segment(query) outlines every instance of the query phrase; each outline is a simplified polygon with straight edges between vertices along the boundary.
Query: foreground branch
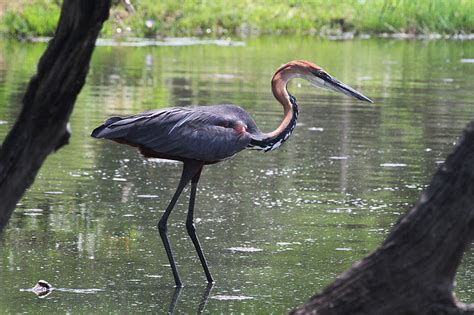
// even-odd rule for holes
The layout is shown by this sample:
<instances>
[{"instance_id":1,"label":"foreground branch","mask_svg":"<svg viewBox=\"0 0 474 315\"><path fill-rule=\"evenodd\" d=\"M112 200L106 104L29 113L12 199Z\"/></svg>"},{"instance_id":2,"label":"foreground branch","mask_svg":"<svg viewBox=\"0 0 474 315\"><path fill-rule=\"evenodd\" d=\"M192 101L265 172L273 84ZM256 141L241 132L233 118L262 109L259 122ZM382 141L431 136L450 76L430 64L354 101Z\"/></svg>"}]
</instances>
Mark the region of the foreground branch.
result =
<instances>
[{"instance_id":1,"label":"foreground branch","mask_svg":"<svg viewBox=\"0 0 474 315\"><path fill-rule=\"evenodd\" d=\"M459 303L453 293L455 275L464 252L471 243L474 236L474 122L467 127L461 141L434 176L428 189L423 193L415 207L400 220L379 248L340 276L321 293L313 297L305 304L292 311L291 314L474 314L474 306Z\"/></svg>"},{"instance_id":2,"label":"foreground branch","mask_svg":"<svg viewBox=\"0 0 474 315\"><path fill-rule=\"evenodd\" d=\"M67 124L77 96L84 84L96 39L104 21L108 18L110 6L110 0L64 0L55 36L50 42L38 65L37 74L31 78L28 88L23 99L23 108L15 124L5 140L0 150L0 229L7 223L17 203L27 188L32 184L37 173L47 156L67 143L70 135Z\"/></svg>"}]
</instances>

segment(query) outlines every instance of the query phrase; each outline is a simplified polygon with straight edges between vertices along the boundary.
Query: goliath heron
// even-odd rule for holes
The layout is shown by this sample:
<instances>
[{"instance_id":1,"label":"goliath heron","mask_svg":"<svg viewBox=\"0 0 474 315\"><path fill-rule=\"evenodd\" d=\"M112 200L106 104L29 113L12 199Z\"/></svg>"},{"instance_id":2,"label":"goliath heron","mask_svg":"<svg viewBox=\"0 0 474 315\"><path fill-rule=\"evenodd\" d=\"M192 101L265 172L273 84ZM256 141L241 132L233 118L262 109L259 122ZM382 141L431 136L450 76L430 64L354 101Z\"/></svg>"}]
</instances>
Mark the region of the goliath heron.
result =
<instances>
[{"instance_id":1,"label":"goliath heron","mask_svg":"<svg viewBox=\"0 0 474 315\"><path fill-rule=\"evenodd\" d=\"M194 206L197 186L203 166L216 163L230 158L243 149L253 149L267 152L278 148L287 140L294 130L298 116L298 106L295 98L287 91L287 83L294 78L305 79L315 86L325 88L351 96L363 101L372 102L369 98L335 79L318 66L310 62L300 60L287 63L278 68L272 79L272 93L283 107L284 115L282 122L275 130L269 133L261 132L252 118L243 108L233 105L223 105L180 107L175 107L148 111L127 117L113 117L106 120L104 124L96 128L92 133L92 137L109 139L121 143L137 147L144 156L174 160L183 162L182 174L176 191L158 223L158 227L172 270L176 286L181 288L182 284L174 259L167 235L167 224L168 218L181 193L187 184L191 182L190 198L186 224L187 230L197 252L208 282L212 284L213 280L199 242L194 225Z\"/></svg>"}]
</instances>

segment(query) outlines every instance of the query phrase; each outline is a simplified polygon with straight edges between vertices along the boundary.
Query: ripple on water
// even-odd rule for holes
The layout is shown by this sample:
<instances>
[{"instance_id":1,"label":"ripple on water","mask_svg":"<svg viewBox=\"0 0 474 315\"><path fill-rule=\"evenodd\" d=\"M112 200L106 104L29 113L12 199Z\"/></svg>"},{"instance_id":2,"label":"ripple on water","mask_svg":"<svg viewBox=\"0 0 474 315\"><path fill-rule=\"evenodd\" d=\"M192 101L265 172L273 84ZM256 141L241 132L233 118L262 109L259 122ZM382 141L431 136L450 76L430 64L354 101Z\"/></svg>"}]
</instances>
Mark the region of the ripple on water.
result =
<instances>
[{"instance_id":1,"label":"ripple on water","mask_svg":"<svg viewBox=\"0 0 474 315\"><path fill-rule=\"evenodd\" d=\"M263 251L263 249L261 249L253 247L233 247L229 248L225 248L233 252L243 252L247 253L258 252Z\"/></svg>"},{"instance_id":2,"label":"ripple on water","mask_svg":"<svg viewBox=\"0 0 474 315\"><path fill-rule=\"evenodd\" d=\"M249 296L235 295L216 295L211 297L212 299L221 300L234 300L238 301L243 300L247 300L254 299L254 298Z\"/></svg>"},{"instance_id":3,"label":"ripple on water","mask_svg":"<svg viewBox=\"0 0 474 315\"><path fill-rule=\"evenodd\" d=\"M140 195L135 196L138 198L156 198L160 197L158 195L148 194L142 194Z\"/></svg>"},{"instance_id":4,"label":"ripple on water","mask_svg":"<svg viewBox=\"0 0 474 315\"><path fill-rule=\"evenodd\" d=\"M382 163L384 164L380 164L380 166L385 167L405 167L408 165L404 163Z\"/></svg>"}]
</instances>

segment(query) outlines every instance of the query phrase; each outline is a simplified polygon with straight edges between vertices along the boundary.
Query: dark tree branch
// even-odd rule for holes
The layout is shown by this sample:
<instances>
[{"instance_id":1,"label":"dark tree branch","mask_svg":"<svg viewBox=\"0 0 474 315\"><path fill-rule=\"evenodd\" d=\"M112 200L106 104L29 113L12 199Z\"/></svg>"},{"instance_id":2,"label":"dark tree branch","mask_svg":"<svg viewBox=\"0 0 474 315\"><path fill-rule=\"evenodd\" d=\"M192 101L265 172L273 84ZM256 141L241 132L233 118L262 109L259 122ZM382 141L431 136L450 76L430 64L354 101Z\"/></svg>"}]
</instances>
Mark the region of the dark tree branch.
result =
<instances>
[{"instance_id":1,"label":"dark tree branch","mask_svg":"<svg viewBox=\"0 0 474 315\"><path fill-rule=\"evenodd\" d=\"M36 75L32 77L22 102L23 108L15 124L6 138L0 150L0 229L7 223L17 203L27 188L32 184L37 173L47 156L67 143L70 135L67 124L77 96L84 84L88 72L90 59L95 46L95 42L104 22L108 17L110 6L110 0L64 0L56 33L39 62Z\"/></svg>"},{"instance_id":2,"label":"dark tree branch","mask_svg":"<svg viewBox=\"0 0 474 315\"><path fill-rule=\"evenodd\" d=\"M474 238L474 122L465 129L463 137L452 153L435 174L430 185L422 195L414 208L403 216L379 248L340 276L321 293L314 296L305 304L292 311L291 314L474 314L474 305L465 305L458 302L453 293L455 274L464 253Z\"/></svg>"}]
</instances>

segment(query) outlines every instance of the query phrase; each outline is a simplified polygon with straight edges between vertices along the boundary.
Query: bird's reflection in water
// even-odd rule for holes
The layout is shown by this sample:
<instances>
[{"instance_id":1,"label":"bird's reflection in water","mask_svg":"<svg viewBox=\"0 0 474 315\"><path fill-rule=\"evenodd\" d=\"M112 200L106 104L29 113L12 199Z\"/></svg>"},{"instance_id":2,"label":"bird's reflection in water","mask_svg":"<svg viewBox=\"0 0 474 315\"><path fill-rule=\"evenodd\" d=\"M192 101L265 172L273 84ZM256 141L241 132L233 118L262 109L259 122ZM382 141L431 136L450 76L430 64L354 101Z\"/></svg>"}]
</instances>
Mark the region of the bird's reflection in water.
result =
<instances>
[{"instance_id":1,"label":"bird's reflection in water","mask_svg":"<svg viewBox=\"0 0 474 315\"><path fill-rule=\"evenodd\" d=\"M179 298L183 289L183 287L176 287L173 294L170 304L168 312L168 314L174 314Z\"/></svg>"},{"instance_id":2,"label":"bird's reflection in water","mask_svg":"<svg viewBox=\"0 0 474 315\"><path fill-rule=\"evenodd\" d=\"M204 291L202 296L198 307L197 314L202 314L204 310L208 300L211 291L213 287L213 283L208 283L205 290Z\"/></svg>"},{"instance_id":3,"label":"bird's reflection in water","mask_svg":"<svg viewBox=\"0 0 474 315\"><path fill-rule=\"evenodd\" d=\"M208 300L210 295L210 293L213 287L213 283L208 283L204 290L198 306L197 309L197 314L201 314L203 313ZM170 315L175 313L178 302L183 290L183 287L176 287L173 292L173 293L168 311Z\"/></svg>"}]
</instances>

